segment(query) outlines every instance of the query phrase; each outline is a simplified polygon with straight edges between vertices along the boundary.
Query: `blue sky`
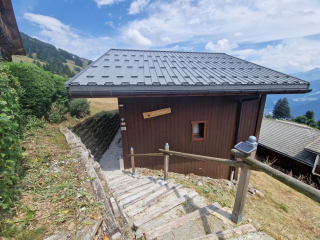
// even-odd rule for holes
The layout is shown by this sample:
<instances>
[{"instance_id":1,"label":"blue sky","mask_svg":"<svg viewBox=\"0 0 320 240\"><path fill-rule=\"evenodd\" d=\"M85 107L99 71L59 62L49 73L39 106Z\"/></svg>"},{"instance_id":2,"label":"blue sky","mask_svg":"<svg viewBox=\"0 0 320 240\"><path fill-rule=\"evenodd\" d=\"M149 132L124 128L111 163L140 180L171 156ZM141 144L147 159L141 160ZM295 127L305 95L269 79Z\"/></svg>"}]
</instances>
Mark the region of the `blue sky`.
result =
<instances>
[{"instance_id":1,"label":"blue sky","mask_svg":"<svg viewBox=\"0 0 320 240\"><path fill-rule=\"evenodd\" d=\"M309 70L320 66L320 0L314 0L218 0L87 0L14 0L13 5L20 31L85 58L93 60L112 48L155 49L186 51L201 51L224 52L283 72L290 73Z\"/></svg>"}]
</instances>

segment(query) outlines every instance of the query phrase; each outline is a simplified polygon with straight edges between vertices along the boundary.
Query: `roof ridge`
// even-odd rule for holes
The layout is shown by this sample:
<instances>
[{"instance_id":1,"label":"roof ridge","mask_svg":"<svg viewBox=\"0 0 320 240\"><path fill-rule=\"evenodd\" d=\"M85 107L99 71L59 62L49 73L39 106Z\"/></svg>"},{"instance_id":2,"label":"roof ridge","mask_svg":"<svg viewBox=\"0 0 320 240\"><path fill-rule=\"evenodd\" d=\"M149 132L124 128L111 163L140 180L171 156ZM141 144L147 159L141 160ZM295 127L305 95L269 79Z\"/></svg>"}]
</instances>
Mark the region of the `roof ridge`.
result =
<instances>
[{"instance_id":1,"label":"roof ridge","mask_svg":"<svg viewBox=\"0 0 320 240\"><path fill-rule=\"evenodd\" d=\"M307 125L302 124L295 122L288 121L284 120L274 119L270 119L264 118L263 120L278 122L280 123L293 125L299 127L312 130L315 130L315 132L319 132L320 134L320 130L314 128Z\"/></svg>"},{"instance_id":2,"label":"roof ridge","mask_svg":"<svg viewBox=\"0 0 320 240\"><path fill-rule=\"evenodd\" d=\"M211 54L222 54L227 55L226 53L216 52L209 52L193 51L178 51L162 50L157 50L141 49L123 49L114 48L110 49L110 51L112 50L119 51L136 51L153 52L163 52L180 53L194 53ZM243 61L246 61L242 59L240 59ZM228 56L230 56L229 54Z\"/></svg>"}]
</instances>

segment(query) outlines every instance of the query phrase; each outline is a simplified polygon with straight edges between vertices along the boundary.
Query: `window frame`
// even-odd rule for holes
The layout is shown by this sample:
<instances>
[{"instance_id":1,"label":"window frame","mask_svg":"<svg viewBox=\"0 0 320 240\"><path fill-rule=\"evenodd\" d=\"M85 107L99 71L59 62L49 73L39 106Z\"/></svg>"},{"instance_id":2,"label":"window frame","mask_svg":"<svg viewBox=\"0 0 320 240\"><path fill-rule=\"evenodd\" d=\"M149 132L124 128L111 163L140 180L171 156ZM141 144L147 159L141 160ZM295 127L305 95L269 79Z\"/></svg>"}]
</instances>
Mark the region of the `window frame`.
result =
<instances>
[{"instance_id":1,"label":"window frame","mask_svg":"<svg viewBox=\"0 0 320 240\"><path fill-rule=\"evenodd\" d=\"M200 121L191 121L191 142L198 141L205 141L206 134L206 130L207 120L204 120ZM201 134L194 134L194 125L195 123L199 123L199 131L200 133L202 129L202 137L195 138L195 136L200 135L201 137ZM203 130L200 126L200 124L203 124Z\"/></svg>"}]
</instances>

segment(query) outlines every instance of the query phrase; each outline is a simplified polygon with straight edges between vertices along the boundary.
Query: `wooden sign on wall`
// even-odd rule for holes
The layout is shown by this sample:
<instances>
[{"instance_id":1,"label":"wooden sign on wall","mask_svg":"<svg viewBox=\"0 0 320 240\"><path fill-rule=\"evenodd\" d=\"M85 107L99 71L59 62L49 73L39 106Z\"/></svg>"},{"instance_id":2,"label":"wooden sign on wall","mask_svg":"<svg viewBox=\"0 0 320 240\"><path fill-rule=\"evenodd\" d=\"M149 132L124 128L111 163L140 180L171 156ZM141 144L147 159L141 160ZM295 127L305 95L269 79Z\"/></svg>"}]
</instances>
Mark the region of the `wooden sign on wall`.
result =
<instances>
[{"instance_id":1,"label":"wooden sign on wall","mask_svg":"<svg viewBox=\"0 0 320 240\"><path fill-rule=\"evenodd\" d=\"M144 120L145 119L155 117L171 113L171 108L164 108L166 109L155 110L157 111L147 112L143 113Z\"/></svg>"}]
</instances>

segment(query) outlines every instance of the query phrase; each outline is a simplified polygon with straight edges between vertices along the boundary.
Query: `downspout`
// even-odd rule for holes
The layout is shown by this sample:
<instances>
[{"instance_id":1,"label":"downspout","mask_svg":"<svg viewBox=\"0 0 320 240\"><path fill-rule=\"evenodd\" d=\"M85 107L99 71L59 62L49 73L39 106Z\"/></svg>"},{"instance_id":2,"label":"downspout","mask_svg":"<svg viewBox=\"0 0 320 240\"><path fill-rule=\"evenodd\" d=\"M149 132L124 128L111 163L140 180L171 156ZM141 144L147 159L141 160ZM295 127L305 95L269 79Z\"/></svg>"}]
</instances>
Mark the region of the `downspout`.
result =
<instances>
[{"instance_id":1,"label":"downspout","mask_svg":"<svg viewBox=\"0 0 320 240\"><path fill-rule=\"evenodd\" d=\"M238 115L238 120L237 133L236 137L235 144L237 144L239 140L240 131L241 121L243 109L243 104L244 102L260 100L261 98L261 92L260 94L256 94L258 95L254 98L243 99L238 101L239 102ZM235 167L231 167L231 172L230 181L232 181L234 179ZM234 155L234 160L236 160L236 158Z\"/></svg>"}]
</instances>

